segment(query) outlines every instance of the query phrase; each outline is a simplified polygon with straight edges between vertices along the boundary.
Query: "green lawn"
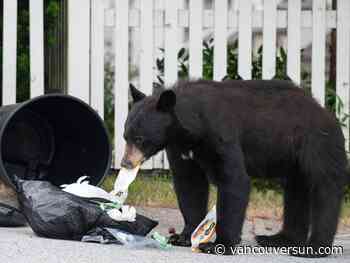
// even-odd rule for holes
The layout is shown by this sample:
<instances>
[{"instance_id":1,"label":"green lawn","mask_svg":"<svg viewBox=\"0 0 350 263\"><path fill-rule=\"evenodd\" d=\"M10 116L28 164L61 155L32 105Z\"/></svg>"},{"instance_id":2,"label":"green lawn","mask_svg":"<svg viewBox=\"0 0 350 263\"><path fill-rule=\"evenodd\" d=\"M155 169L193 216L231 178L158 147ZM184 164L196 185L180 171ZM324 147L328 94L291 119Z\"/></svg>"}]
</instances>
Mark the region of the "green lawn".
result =
<instances>
[{"instance_id":1,"label":"green lawn","mask_svg":"<svg viewBox=\"0 0 350 263\"><path fill-rule=\"evenodd\" d=\"M132 205L139 206L166 207L177 208L177 202L175 193L172 185L171 178L168 176L156 175L158 176L143 176L139 174L136 180L130 185L127 203ZM249 205L247 213L248 218L260 217L261 218L270 218L281 219L283 211L283 200L282 193L271 190L258 190L254 186L251 192ZM341 223L350 226L350 202L346 202L343 206L341 218ZM109 192L112 188L115 180L115 176L108 176L103 183L103 187ZM211 186L210 191L210 201L209 208L215 203L216 195L216 191L215 187Z\"/></svg>"}]
</instances>

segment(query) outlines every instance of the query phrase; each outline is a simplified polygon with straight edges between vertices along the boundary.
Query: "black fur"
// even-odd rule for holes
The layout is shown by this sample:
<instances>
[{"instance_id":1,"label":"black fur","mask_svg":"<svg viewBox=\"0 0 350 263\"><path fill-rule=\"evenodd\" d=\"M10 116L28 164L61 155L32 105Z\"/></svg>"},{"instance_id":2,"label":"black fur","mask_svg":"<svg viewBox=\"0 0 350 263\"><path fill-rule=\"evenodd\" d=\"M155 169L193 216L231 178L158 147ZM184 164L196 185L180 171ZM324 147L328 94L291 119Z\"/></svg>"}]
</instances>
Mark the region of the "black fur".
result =
<instances>
[{"instance_id":1,"label":"black fur","mask_svg":"<svg viewBox=\"0 0 350 263\"><path fill-rule=\"evenodd\" d=\"M129 87L131 94L132 97L134 102L140 101L141 100L145 98L147 96L141 92L138 90L137 90L135 86L131 84L129 84Z\"/></svg>"},{"instance_id":2,"label":"black fur","mask_svg":"<svg viewBox=\"0 0 350 263\"><path fill-rule=\"evenodd\" d=\"M144 139L144 143L138 146L148 158L165 147L174 177L174 183L179 205L185 221L185 226L182 234L172 237L172 243L179 245L189 245L190 234L207 213L208 189L209 181L218 187L217 212L217 242L229 246L239 243L250 190L250 176L281 177L285 179L284 224L280 233L272 236L257 236L258 244L265 246L309 245L316 248L323 246L331 246L335 235L344 188L347 180L346 170L346 156L344 146L344 138L340 127L333 115L322 108L309 96L291 82L274 80L268 81L255 80L249 81L198 81L180 82L171 90L162 91L137 102L131 110L126 123L125 138L129 143L135 143L134 138L141 135ZM193 159L181 158L189 153L193 152ZM168 98L159 103L159 97Z\"/></svg>"}]
</instances>

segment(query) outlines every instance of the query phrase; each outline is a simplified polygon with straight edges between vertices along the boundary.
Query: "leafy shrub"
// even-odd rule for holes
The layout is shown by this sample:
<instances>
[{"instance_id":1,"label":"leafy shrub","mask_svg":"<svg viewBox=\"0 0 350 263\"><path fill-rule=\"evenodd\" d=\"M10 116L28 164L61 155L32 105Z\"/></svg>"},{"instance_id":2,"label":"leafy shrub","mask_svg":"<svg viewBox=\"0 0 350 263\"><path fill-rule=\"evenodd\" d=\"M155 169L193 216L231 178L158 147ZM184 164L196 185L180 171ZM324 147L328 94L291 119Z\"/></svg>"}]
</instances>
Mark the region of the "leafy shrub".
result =
<instances>
[{"instance_id":1,"label":"leafy shrub","mask_svg":"<svg viewBox=\"0 0 350 263\"><path fill-rule=\"evenodd\" d=\"M105 123L110 136L110 138L114 138L114 94L113 90L114 86L114 70L111 64L110 65L109 63L105 65L105 72L104 76L105 80L105 88L104 86L105 92L105 109L104 111Z\"/></svg>"}]
</instances>

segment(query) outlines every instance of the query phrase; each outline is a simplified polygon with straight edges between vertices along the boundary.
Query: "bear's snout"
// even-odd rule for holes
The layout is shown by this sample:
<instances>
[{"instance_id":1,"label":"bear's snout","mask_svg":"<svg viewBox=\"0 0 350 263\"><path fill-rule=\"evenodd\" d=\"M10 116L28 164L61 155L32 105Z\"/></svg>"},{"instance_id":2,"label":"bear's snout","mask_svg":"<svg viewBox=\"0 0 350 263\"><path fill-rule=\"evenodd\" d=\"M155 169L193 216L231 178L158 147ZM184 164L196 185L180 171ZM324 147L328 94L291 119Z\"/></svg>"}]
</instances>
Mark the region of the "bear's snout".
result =
<instances>
[{"instance_id":1,"label":"bear's snout","mask_svg":"<svg viewBox=\"0 0 350 263\"><path fill-rule=\"evenodd\" d=\"M123 158L121 163L121 167L128 169L132 169L134 168L132 162L130 160L126 159Z\"/></svg>"},{"instance_id":2,"label":"bear's snout","mask_svg":"<svg viewBox=\"0 0 350 263\"><path fill-rule=\"evenodd\" d=\"M144 155L141 150L140 150L133 144L128 144L127 142L125 149L124 155L121 162L121 167L128 169L132 169L139 165L143 164L142 163L145 159Z\"/></svg>"}]
</instances>

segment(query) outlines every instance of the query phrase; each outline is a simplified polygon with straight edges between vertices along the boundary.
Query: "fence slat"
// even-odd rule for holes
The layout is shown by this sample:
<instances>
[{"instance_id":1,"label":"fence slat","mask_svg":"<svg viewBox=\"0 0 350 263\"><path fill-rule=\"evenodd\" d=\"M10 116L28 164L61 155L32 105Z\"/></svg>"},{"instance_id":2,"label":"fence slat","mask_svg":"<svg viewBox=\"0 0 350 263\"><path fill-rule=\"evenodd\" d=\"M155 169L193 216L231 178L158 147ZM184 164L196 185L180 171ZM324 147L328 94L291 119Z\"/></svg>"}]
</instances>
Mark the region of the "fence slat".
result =
<instances>
[{"instance_id":1,"label":"fence slat","mask_svg":"<svg viewBox=\"0 0 350 263\"><path fill-rule=\"evenodd\" d=\"M312 93L315 99L323 106L325 105L325 77L326 45L326 0L313 0L313 29L312 52Z\"/></svg>"},{"instance_id":2,"label":"fence slat","mask_svg":"<svg viewBox=\"0 0 350 263\"><path fill-rule=\"evenodd\" d=\"M227 0L215 0L214 23L214 71L213 76L214 80L221 80L226 76L227 72L227 27L228 17L227 19L228 5Z\"/></svg>"},{"instance_id":3,"label":"fence slat","mask_svg":"<svg viewBox=\"0 0 350 263\"><path fill-rule=\"evenodd\" d=\"M17 48L17 0L4 0L3 3L3 64L2 71L3 75L2 90L2 105L12 104L16 103L16 86Z\"/></svg>"},{"instance_id":4,"label":"fence slat","mask_svg":"<svg viewBox=\"0 0 350 263\"><path fill-rule=\"evenodd\" d=\"M238 72L240 76L244 79L251 79L252 55L252 16L251 18L252 7L251 0L240 0L239 3L239 25L238 60Z\"/></svg>"},{"instance_id":5,"label":"fence slat","mask_svg":"<svg viewBox=\"0 0 350 263\"><path fill-rule=\"evenodd\" d=\"M140 74L140 87L141 91L148 95L152 94L152 86L154 74L153 69L153 45L154 41L153 30L153 1L140 1L140 12L141 10L140 19L140 29L141 39ZM150 160L143 164L142 169L152 169L153 162Z\"/></svg>"},{"instance_id":6,"label":"fence slat","mask_svg":"<svg viewBox=\"0 0 350 263\"><path fill-rule=\"evenodd\" d=\"M153 36L153 1L140 1L140 5L141 14L140 19L141 46L140 69L140 86L142 91L148 95L152 94L153 70L153 45L154 41Z\"/></svg>"},{"instance_id":7,"label":"fence slat","mask_svg":"<svg viewBox=\"0 0 350 263\"><path fill-rule=\"evenodd\" d=\"M263 39L263 70L262 75L263 79L269 79L273 78L275 74L276 64L276 35L277 13L277 4L276 0L264 0L264 4Z\"/></svg>"},{"instance_id":8,"label":"fence slat","mask_svg":"<svg viewBox=\"0 0 350 263\"><path fill-rule=\"evenodd\" d=\"M91 105L98 113L104 119L104 2L99 0L92 0L91 3Z\"/></svg>"},{"instance_id":9,"label":"fence slat","mask_svg":"<svg viewBox=\"0 0 350 263\"><path fill-rule=\"evenodd\" d=\"M296 84L300 84L300 48L301 38L300 34L301 24L301 0L294 0L292 1L288 1L288 33L287 56L287 74Z\"/></svg>"},{"instance_id":10,"label":"fence slat","mask_svg":"<svg viewBox=\"0 0 350 263\"><path fill-rule=\"evenodd\" d=\"M76 0L72 1L68 1L68 93L81 99L87 103L90 101L90 1L82 0Z\"/></svg>"},{"instance_id":11,"label":"fence slat","mask_svg":"<svg viewBox=\"0 0 350 263\"><path fill-rule=\"evenodd\" d=\"M165 50L164 59L165 57L164 63L165 61L164 70L164 80L166 86L171 86L177 81L178 77L177 53L178 49L178 2L173 0L165 0L165 41L164 45ZM164 168L167 169L169 168L168 160L164 152Z\"/></svg>"},{"instance_id":12,"label":"fence slat","mask_svg":"<svg viewBox=\"0 0 350 263\"><path fill-rule=\"evenodd\" d=\"M202 28L202 24L203 0L190 0L189 7L190 22L189 29L189 68L189 72L190 78L198 78L202 77L202 66L203 62L202 49L203 33Z\"/></svg>"},{"instance_id":13,"label":"fence slat","mask_svg":"<svg viewBox=\"0 0 350 263\"><path fill-rule=\"evenodd\" d=\"M177 81L178 75L177 61L178 41L178 30L177 26L178 20L178 5L177 1L171 0L166 0L165 13L165 54L164 80L167 86L173 84Z\"/></svg>"},{"instance_id":14,"label":"fence slat","mask_svg":"<svg viewBox=\"0 0 350 263\"><path fill-rule=\"evenodd\" d=\"M44 13L43 0L31 0L29 4L30 8L30 73L31 77L30 90L30 94L31 98L45 94L44 93L44 20Z\"/></svg>"},{"instance_id":15,"label":"fence slat","mask_svg":"<svg viewBox=\"0 0 350 263\"><path fill-rule=\"evenodd\" d=\"M349 150L349 119L345 116L349 116L349 99L350 77L350 13L350 1L346 0L338 0L337 5L337 47L337 62L336 69L337 67L336 78L336 91L338 98L342 98L341 99L342 107L340 107L340 112L336 112L340 120L341 120L345 117L343 130L344 136L346 140L346 149ZM339 99L337 101L337 109L339 105Z\"/></svg>"},{"instance_id":16,"label":"fence slat","mask_svg":"<svg viewBox=\"0 0 350 263\"><path fill-rule=\"evenodd\" d=\"M154 30L154 59L160 57L164 55L165 54L161 53L160 49L163 48L164 42L164 28L162 27L155 27ZM152 158L153 162L153 169L163 169L164 167L164 152L162 151L157 154ZM162 0L156 0L154 3L154 16L157 12L155 11L164 10L164 1ZM155 79L156 83L157 82L159 80ZM153 18L156 19L156 16Z\"/></svg>"},{"instance_id":17,"label":"fence slat","mask_svg":"<svg viewBox=\"0 0 350 263\"><path fill-rule=\"evenodd\" d=\"M121 0L115 0L116 23L115 32L115 81L114 85L115 103L115 122L114 129L115 161L114 166L119 169L124 150L125 144L125 140L123 139L124 125L128 112L128 107L129 69L129 20L128 16L129 6L129 1Z\"/></svg>"},{"instance_id":18,"label":"fence slat","mask_svg":"<svg viewBox=\"0 0 350 263\"><path fill-rule=\"evenodd\" d=\"M180 28L188 28L190 23L190 14L189 10L185 9L179 9L178 11L179 13L178 24ZM213 28L214 24L214 11L207 9L203 9L203 29ZM262 28L264 21L264 12L261 10L252 10L252 24L253 28ZM234 30L238 28L238 22L239 10L228 10L228 29ZM301 28L312 28L312 11L308 10L302 10L301 13ZM277 23L276 25L278 29L287 29L287 10L277 10ZM132 28L139 27L140 23L140 9L131 9L129 14L130 20L129 26ZM336 28L336 10L327 10L326 15L326 24L327 28ZM155 10L154 15L154 26L159 27L164 26L164 14L163 10ZM113 27L115 22L114 21L114 10L106 10L105 25L108 27Z\"/></svg>"}]
</instances>

